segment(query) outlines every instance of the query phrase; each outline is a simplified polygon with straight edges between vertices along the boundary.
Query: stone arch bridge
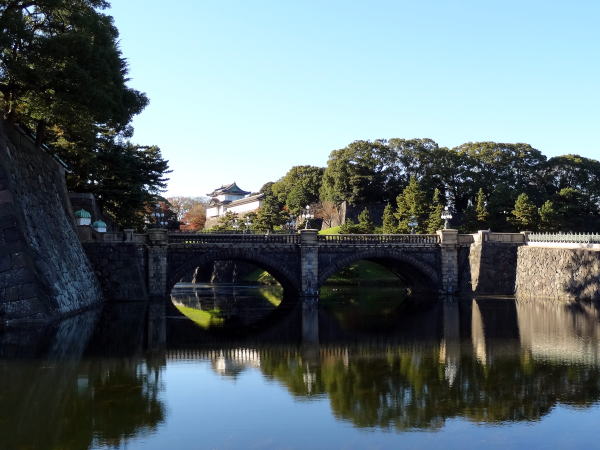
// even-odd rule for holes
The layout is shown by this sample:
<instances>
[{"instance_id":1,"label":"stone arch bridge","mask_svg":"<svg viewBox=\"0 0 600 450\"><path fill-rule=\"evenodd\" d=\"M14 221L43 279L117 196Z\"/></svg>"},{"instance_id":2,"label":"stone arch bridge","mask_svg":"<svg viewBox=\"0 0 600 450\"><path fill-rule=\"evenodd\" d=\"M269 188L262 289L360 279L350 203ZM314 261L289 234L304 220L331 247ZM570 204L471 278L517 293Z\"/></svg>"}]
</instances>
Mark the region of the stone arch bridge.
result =
<instances>
[{"instance_id":1,"label":"stone arch bridge","mask_svg":"<svg viewBox=\"0 0 600 450\"><path fill-rule=\"evenodd\" d=\"M317 297L321 286L331 275L359 260L370 260L384 265L416 290L448 294L456 294L459 284L459 255L461 247L468 247L471 241L467 242L456 230L440 230L437 234L421 235L318 235L316 230L303 230L294 234L202 234L184 233L155 229L142 236L125 231L125 242L112 242L108 234L102 242L83 243L108 298L120 300L167 296L176 283L195 269L219 260L237 260L251 263L267 271L279 281L286 291L308 298Z\"/></svg>"}]
</instances>

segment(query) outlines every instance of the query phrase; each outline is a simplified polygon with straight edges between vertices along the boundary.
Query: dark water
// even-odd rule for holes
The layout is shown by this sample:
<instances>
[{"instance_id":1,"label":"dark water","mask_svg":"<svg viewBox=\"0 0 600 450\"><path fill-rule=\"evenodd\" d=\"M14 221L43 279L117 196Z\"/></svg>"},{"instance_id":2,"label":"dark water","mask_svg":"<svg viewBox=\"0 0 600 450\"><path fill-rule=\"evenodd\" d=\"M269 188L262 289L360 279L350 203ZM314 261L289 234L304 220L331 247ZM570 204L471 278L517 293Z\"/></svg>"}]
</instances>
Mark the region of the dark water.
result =
<instances>
[{"instance_id":1,"label":"dark water","mask_svg":"<svg viewBox=\"0 0 600 450\"><path fill-rule=\"evenodd\" d=\"M319 309L296 307L277 291L249 286L206 286L194 291L187 288L175 290L172 303L116 305L70 318L45 330L14 330L0 335L0 449L76 449L99 448L160 449L245 448L490 448L598 448L597 428L600 421L600 313L595 305L514 301L510 299L480 299L450 303L429 299L408 299L393 289L332 288L324 291Z\"/></svg>"}]
</instances>

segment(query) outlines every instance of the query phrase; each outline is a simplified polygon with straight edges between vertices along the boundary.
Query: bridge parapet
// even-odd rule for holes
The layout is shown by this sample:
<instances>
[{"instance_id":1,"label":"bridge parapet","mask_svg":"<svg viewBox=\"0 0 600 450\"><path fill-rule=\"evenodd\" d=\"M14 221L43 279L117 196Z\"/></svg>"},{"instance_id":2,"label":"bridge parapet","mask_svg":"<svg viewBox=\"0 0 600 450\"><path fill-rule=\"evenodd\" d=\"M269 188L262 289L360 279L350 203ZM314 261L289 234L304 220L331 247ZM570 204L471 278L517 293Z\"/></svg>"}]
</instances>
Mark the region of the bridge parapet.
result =
<instances>
[{"instance_id":1,"label":"bridge parapet","mask_svg":"<svg viewBox=\"0 0 600 450\"><path fill-rule=\"evenodd\" d=\"M300 244L300 234L228 234L206 233L169 233L169 244L186 244L190 245L201 244Z\"/></svg>"},{"instance_id":2,"label":"bridge parapet","mask_svg":"<svg viewBox=\"0 0 600 450\"><path fill-rule=\"evenodd\" d=\"M440 239L438 235L434 234L348 234L339 234L337 235L318 235L318 243L326 245L371 245L375 244L390 245L414 246L431 245L436 245L440 243Z\"/></svg>"}]
</instances>

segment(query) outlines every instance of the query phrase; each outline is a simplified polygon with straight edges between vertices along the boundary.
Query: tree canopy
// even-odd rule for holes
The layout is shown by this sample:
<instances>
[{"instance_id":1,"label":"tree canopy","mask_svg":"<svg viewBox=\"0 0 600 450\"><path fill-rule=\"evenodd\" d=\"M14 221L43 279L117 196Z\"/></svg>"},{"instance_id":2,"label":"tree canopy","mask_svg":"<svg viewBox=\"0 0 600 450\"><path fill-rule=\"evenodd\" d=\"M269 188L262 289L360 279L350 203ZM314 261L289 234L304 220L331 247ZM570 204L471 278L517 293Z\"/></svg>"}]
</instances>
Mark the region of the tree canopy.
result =
<instances>
[{"instance_id":1,"label":"tree canopy","mask_svg":"<svg viewBox=\"0 0 600 450\"><path fill-rule=\"evenodd\" d=\"M111 16L103 13L110 3L102 0L0 0L0 106L4 119L18 123L33 134L38 145L44 144L68 164L72 172L67 179L69 190L94 193L105 211L116 223L126 226L141 226L148 204L156 202L159 193L166 187L168 164L162 157L159 147L148 145L137 145L130 142L133 131L130 125L133 116L141 112L148 103L146 95L128 86L127 64L118 46L118 33Z\"/></svg>"}]
</instances>

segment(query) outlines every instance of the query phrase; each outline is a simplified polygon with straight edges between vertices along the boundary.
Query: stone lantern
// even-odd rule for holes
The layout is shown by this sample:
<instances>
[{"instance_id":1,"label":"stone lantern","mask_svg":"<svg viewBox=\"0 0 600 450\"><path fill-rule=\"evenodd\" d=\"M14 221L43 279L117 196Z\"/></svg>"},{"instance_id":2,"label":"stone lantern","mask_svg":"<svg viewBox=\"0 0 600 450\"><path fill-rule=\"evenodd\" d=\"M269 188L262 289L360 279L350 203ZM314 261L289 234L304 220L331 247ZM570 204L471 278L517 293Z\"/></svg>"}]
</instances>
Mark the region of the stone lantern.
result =
<instances>
[{"instance_id":1,"label":"stone lantern","mask_svg":"<svg viewBox=\"0 0 600 450\"><path fill-rule=\"evenodd\" d=\"M105 222L101 220L98 220L94 222L92 226L96 232L103 233L105 233L107 230L107 226Z\"/></svg>"},{"instance_id":2,"label":"stone lantern","mask_svg":"<svg viewBox=\"0 0 600 450\"><path fill-rule=\"evenodd\" d=\"M76 224L79 226L89 226L91 223L91 218L92 218L91 214L87 211L83 209L74 212L74 215L76 220Z\"/></svg>"}]
</instances>

